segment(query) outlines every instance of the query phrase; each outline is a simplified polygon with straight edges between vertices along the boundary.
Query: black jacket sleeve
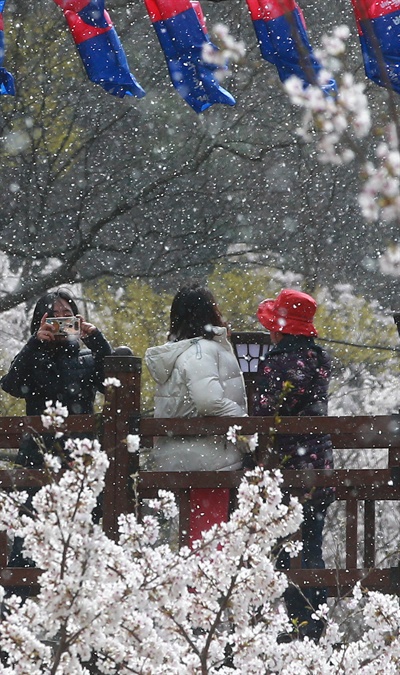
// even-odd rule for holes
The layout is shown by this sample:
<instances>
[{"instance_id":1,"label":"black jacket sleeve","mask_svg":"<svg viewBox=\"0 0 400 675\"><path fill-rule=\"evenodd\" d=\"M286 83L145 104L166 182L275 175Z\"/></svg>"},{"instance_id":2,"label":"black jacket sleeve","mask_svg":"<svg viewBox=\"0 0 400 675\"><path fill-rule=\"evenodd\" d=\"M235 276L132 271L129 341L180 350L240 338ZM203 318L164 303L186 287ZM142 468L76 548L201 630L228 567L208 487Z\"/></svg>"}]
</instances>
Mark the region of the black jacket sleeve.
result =
<instances>
[{"instance_id":1,"label":"black jacket sleeve","mask_svg":"<svg viewBox=\"0 0 400 675\"><path fill-rule=\"evenodd\" d=\"M95 363L94 382L95 386L99 391L104 392L104 388L103 384L104 380L104 357L112 354L112 350L111 346L99 329L96 329L93 333L88 336L84 341L85 346L91 351Z\"/></svg>"},{"instance_id":2,"label":"black jacket sleeve","mask_svg":"<svg viewBox=\"0 0 400 675\"><path fill-rule=\"evenodd\" d=\"M41 343L35 336L32 336L24 347L14 359L7 374L2 377L0 381L0 385L4 391L15 397L25 398L31 389L32 368L35 362L35 356Z\"/></svg>"}]
</instances>

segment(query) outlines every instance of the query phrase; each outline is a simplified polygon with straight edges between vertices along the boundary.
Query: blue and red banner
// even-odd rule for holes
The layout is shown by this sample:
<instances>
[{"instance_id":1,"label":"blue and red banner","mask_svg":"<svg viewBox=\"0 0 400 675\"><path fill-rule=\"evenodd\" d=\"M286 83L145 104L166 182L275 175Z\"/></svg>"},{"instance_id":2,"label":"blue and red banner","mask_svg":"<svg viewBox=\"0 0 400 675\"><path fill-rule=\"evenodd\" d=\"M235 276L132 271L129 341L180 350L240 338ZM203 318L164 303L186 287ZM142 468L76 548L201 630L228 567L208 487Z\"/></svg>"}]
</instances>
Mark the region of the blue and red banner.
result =
<instances>
[{"instance_id":1,"label":"blue and red banner","mask_svg":"<svg viewBox=\"0 0 400 675\"><path fill-rule=\"evenodd\" d=\"M0 95L15 95L15 88L13 76L4 68L2 67L4 59L5 52L4 29L3 12L6 0L0 0Z\"/></svg>"},{"instance_id":2,"label":"blue and red banner","mask_svg":"<svg viewBox=\"0 0 400 675\"><path fill-rule=\"evenodd\" d=\"M380 86L387 86L389 82L396 92L400 94L400 0L352 0L363 57L366 76Z\"/></svg>"},{"instance_id":3,"label":"blue and red banner","mask_svg":"<svg viewBox=\"0 0 400 675\"><path fill-rule=\"evenodd\" d=\"M184 100L198 113L202 112L215 103L234 105L235 100L228 91L221 87L215 76L215 71L222 67L203 61L202 52L204 45L208 43L213 46L208 35L199 3L188 0L145 0L146 7L164 53L172 83Z\"/></svg>"},{"instance_id":4,"label":"blue and red banner","mask_svg":"<svg viewBox=\"0 0 400 675\"><path fill-rule=\"evenodd\" d=\"M108 13L105 9L104 0L53 0L57 5L61 7L88 76L91 81L103 87L108 93L121 98L126 95L141 98L146 94L130 72L125 53Z\"/></svg>"},{"instance_id":5,"label":"blue and red banner","mask_svg":"<svg viewBox=\"0 0 400 675\"><path fill-rule=\"evenodd\" d=\"M294 75L300 78L306 84L318 84L317 77L321 69L321 65L314 55L308 36L304 17L298 4L293 0L246 0L258 41L262 57L276 66L280 78L282 82ZM336 89L335 81L332 81L321 88L328 92Z\"/></svg>"}]
</instances>

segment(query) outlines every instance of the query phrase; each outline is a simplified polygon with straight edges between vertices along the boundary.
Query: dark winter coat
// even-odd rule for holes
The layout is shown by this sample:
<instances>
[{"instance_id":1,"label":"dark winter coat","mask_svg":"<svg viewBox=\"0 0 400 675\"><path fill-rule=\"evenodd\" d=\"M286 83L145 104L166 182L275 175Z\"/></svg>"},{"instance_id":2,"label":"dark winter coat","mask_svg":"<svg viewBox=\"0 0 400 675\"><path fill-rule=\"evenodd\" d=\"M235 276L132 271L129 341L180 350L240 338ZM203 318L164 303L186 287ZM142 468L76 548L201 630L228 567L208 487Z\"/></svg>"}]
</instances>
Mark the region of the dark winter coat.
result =
<instances>
[{"instance_id":1,"label":"dark winter coat","mask_svg":"<svg viewBox=\"0 0 400 675\"><path fill-rule=\"evenodd\" d=\"M315 343L312 337L284 335L282 339L265 357L259 366L259 379L255 400L255 415L274 416L277 412L281 416L318 416L327 415L328 401L328 389L331 371L330 356ZM313 468L318 469L333 469L332 443L329 435L310 436L306 435L277 435L277 443L282 462L282 468L299 469ZM311 495L328 503L332 500L332 491L319 489ZM283 397L282 391L285 382L289 382L291 387Z\"/></svg>"},{"instance_id":2,"label":"dark winter coat","mask_svg":"<svg viewBox=\"0 0 400 675\"><path fill-rule=\"evenodd\" d=\"M34 334L13 361L9 371L0 381L3 390L15 397L26 398L26 415L38 415L44 412L47 400L59 401L67 408L70 414L92 414L96 390L102 391L104 378L104 357L111 354L111 347L100 331L96 330L84 340L87 349L80 350L79 341L69 342L64 345L42 342Z\"/></svg>"}]
</instances>

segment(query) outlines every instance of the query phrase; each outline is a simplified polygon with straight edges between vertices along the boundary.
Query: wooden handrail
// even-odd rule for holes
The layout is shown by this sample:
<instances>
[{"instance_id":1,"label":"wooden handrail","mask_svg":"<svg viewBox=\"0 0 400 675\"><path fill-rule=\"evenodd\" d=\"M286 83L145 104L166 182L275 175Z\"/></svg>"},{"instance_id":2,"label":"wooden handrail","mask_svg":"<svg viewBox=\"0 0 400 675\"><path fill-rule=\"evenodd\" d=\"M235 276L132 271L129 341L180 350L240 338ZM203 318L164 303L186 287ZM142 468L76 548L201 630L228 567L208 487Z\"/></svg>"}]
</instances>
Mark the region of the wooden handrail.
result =
<instances>
[{"instance_id":1,"label":"wooden handrail","mask_svg":"<svg viewBox=\"0 0 400 675\"><path fill-rule=\"evenodd\" d=\"M400 419L398 415L383 415L381 416L317 417L283 417L276 426L272 417L212 417L163 419L143 418L140 422L140 434L144 436L165 436L170 434L196 436L215 434L220 435L226 434L229 428L234 425L241 427L240 434L249 435L255 433L269 435L272 426L277 434L306 434L311 435L330 434L336 447L385 448L389 444L393 447L400 447ZM356 445L347 445L354 442Z\"/></svg>"},{"instance_id":2,"label":"wooden handrail","mask_svg":"<svg viewBox=\"0 0 400 675\"><path fill-rule=\"evenodd\" d=\"M0 448L17 448L23 434L33 431L40 434L46 433L46 429L43 427L40 416L0 417ZM92 415L70 415L62 429L67 433L76 433L84 431L89 434L93 434L97 433L100 420L98 416Z\"/></svg>"},{"instance_id":3,"label":"wooden handrail","mask_svg":"<svg viewBox=\"0 0 400 675\"><path fill-rule=\"evenodd\" d=\"M367 469L303 470L299 471L287 469L282 471L282 487L298 490L308 489L312 486L317 487L335 487L343 497L350 490L357 494L372 488L380 495L394 495L390 497L375 497L380 499L400 498L399 488L393 484L390 469ZM159 487L169 490L182 489L189 489L195 487L220 488L238 488L244 476L244 471L216 471L170 472L140 471L137 478L139 489L149 489Z\"/></svg>"}]
</instances>

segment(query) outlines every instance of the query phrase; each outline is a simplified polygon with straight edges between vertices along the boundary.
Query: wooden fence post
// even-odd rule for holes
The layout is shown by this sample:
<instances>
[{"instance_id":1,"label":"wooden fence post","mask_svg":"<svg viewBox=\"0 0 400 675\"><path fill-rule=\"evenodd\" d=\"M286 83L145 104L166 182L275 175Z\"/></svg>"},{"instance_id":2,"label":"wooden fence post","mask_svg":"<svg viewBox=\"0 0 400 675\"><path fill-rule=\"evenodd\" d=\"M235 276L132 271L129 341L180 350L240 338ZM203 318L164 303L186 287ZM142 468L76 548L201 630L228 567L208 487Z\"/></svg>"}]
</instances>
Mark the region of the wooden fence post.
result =
<instances>
[{"instance_id":1,"label":"wooden fence post","mask_svg":"<svg viewBox=\"0 0 400 675\"><path fill-rule=\"evenodd\" d=\"M118 516L122 513L126 513L132 511L134 507L134 496L131 489L130 475L138 470L138 455L133 455L128 452L126 438L129 433L138 433L140 410L141 359L133 356L111 356L105 358L105 378L114 377L120 381L121 386L117 387L113 386L108 388L103 413L102 447L107 454L110 464L106 477L103 501L103 529L110 538L116 539L118 532Z\"/></svg>"}]
</instances>

